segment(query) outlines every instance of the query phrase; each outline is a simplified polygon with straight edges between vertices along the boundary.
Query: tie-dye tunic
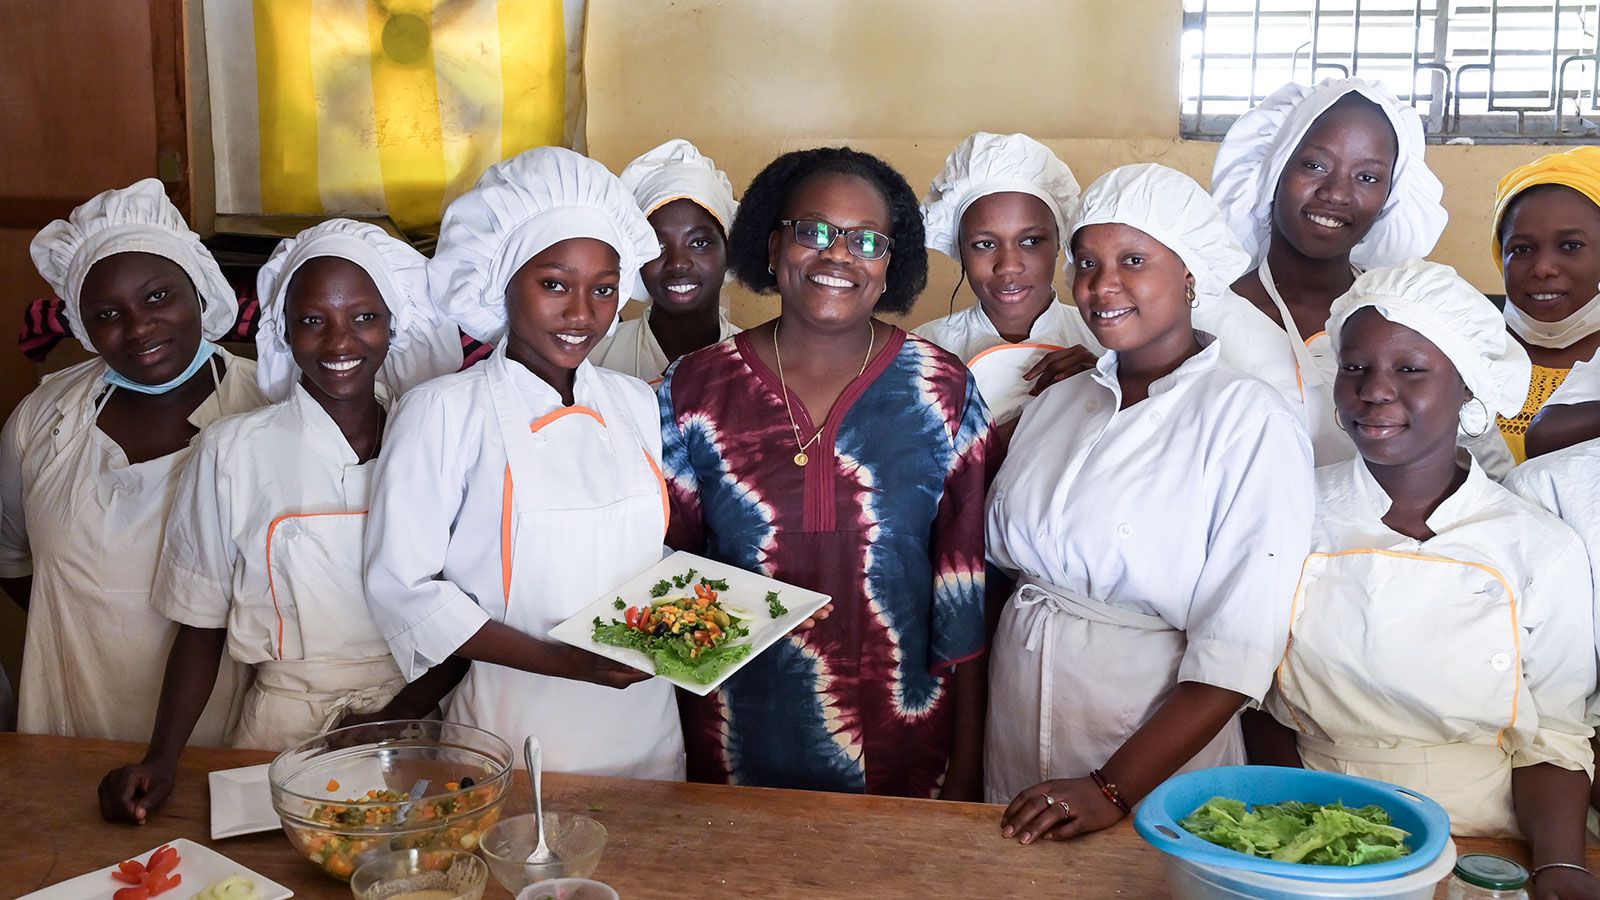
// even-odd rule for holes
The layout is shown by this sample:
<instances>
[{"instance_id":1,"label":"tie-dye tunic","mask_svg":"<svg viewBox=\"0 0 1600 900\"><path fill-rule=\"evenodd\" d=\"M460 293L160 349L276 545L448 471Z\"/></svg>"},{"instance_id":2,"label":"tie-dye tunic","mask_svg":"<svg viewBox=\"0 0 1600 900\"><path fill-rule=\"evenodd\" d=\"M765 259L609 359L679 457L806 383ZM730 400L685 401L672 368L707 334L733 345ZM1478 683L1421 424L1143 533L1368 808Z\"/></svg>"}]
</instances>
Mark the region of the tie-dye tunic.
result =
<instances>
[{"instance_id":1,"label":"tie-dye tunic","mask_svg":"<svg viewBox=\"0 0 1600 900\"><path fill-rule=\"evenodd\" d=\"M950 669L984 652L984 508L991 426L987 410L959 358L895 328L887 346L839 397L804 468L795 464L796 446L777 376L755 356L748 332L680 359L657 390L663 418L664 466L672 501L669 544L833 596L832 613L811 630L782 639L704 699L679 692L691 781L926 797L937 795L954 742ZM790 395L801 434L817 430L799 400Z\"/></svg>"}]
</instances>

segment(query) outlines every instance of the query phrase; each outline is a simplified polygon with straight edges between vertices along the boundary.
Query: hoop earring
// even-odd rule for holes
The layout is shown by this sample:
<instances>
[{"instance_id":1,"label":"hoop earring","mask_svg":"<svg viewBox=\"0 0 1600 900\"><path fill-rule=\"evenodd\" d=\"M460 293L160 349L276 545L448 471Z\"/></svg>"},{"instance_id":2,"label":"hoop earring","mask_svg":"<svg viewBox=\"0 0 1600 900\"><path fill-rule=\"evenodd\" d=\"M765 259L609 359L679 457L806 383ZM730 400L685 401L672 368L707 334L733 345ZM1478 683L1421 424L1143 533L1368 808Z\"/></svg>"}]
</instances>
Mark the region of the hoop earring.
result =
<instances>
[{"instance_id":1,"label":"hoop earring","mask_svg":"<svg viewBox=\"0 0 1600 900\"><path fill-rule=\"evenodd\" d=\"M1482 415L1485 425L1478 432L1473 432L1467 429L1464 423L1460 425L1462 433L1474 439L1483 437L1494 426L1494 422L1486 406L1480 398L1475 396L1462 405L1462 409L1466 409L1467 403L1477 402L1482 411ZM1458 413L1458 419L1462 418Z\"/></svg>"},{"instance_id":2,"label":"hoop earring","mask_svg":"<svg viewBox=\"0 0 1600 900\"><path fill-rule=\"evenodd\" d=\"M1198 307L1197 295L1193 286L1186 286L1186 301L1189 308L1194 309Z\"/></svg>"},{"instance_id":3,"label":"hoop earring","mask_svg":"<svg viewBox=\"0 0 1600 900\"><path fill-rule=\"evenodd\" d=\"M771 275L775 275L775 267L770 261L767 267L767 272Z\"/></svg>"}]
</instances>

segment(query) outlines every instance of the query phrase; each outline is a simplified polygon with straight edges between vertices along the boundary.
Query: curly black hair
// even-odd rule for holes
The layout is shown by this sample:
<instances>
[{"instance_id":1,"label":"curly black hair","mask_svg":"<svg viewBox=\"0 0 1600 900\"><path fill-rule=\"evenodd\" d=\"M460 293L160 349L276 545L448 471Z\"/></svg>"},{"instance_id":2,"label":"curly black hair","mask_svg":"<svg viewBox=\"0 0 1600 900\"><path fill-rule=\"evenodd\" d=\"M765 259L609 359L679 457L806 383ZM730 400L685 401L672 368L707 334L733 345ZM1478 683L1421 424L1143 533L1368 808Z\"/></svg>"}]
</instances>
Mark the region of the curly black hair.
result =
<instances>
[{"instance_id":1,"label":"curly black hair","mask_svg":"<svg viewBox=\"0 0 1600 900\"><path fill-rule=\"evenodd\" d=\"M841 174L859 177L878 188L890 210L890 236L894 242L886 276L886 290L873 309L878 312L900 314L908 312L926 285L928 267L923 224L916 195L900 172L878 157L846 147L827 147L786 153L773 161L754 178L743 195L727 244L729 267L741 283L757 293L771 293L777 288L775 275L769 272L768 240L780 220L789 197L800 185L817 176Z\"/></svg>"}]
</instances>

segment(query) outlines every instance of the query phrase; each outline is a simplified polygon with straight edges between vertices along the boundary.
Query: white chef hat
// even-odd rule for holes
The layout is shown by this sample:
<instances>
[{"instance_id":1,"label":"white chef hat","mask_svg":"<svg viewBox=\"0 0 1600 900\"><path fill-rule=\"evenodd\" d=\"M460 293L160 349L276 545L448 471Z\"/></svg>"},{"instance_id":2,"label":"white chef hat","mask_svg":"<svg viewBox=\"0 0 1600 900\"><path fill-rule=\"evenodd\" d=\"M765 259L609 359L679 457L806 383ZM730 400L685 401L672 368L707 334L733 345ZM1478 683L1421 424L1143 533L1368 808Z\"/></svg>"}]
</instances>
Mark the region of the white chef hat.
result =
<instances>
[{"instance_id":1,"label":"white chef hat","mask_svg":"<svg viewBox=\"0 0 1600 900\"><path fill-rule=\"evenodd\" d=\"M286 339L286 302L291 280L300 267L314 258L331 257L348 260L360 266L372 279L391 314L391 337L388 354L377 379L395 397L422 381L456 370L461 362L459 351L453 357L447 352L450 342L431 340L433 334L452 326L434 305L428 291L427 259L410 245L369 224L338 218L320 223L279 244L258 274L257 287L260 309L256 341L258 355L257 378L262 391L274 402L287 397L301 374Z\"/></svg>"},{"instance_id":2,"label":"white chef hat","mask_svg":"<svg viewBox=\"0 0 1600 900\"><path fill-rule=\"evenodd\" d=\"M1098 178L1084 194L1071 234L1089 225L1113 223L1127 225L1146 233L1176 253L1194 277L1197 302L1220 296L1249 267L1249 260L1224 221L1215 201L1190 176L1158 164L1147 163L1121 166ZM1067 253L1071 260L1070 234Z\"/></svg>"},{"instance_id":3,"label":"white chef hat","mask_svg":"<svg viewBox=\"0 0 1600 900\"><path fill-rule=\"evenodd\" d=\"M1056 219L1060 241L1066 243L1069 223L1076 211L1080 188L1069 167L1044 145L1023 133L1006 135L978 132L966 138L947 159L943 171L937 176L921 208L926 233L925 246L959 260L961 218L969 207L984 196L1004 192L1017 192L1037 197L1047 205Z\"/></svg>"},{"instance_id":4,"label":"white chef hat","mask_svg":"<svg viewBox=\"0 0 1600 900\"><path fill-rule=\"evenodd\" d=\"M201 324L204 337L210 341L221 337L233 327L238 313L237 295L211 254L168 199L161 182L150 177L125 188L103 192L72 211L68 220L55 220L39 232L30 243L30 254L37 270L64 302L64 312L73 335L91 352L98 353L86 335L80 307L81 288L86 275L95 263L115 254L131 252L148 253L170 259L184 270L194 287L201 306Z\"/></svg>"},{"instance_id":5,"label":"white chef hat","mask_svg":"<svg viewBox=\"0 0 1600 900\"><path fill-rule=\"evenodd\" d=\"M1358 93L1380 107L1396 134L1398 151L1390 192L1376 223L1351 253L1351 261L1361 267L1392 265L1431 253L1446 226L1447 214L1441 203L1443 185L1426 165L1424 129L1419 115L1381 83L1355 78L1326 79L1315 87L1294 83L1285 84L1233 123L1220 146L1212 177L1212 189L1231 228L1257 266L1265 256L1270 238L1272 208L1278 183L1286 164L1316 120L1346 94Z\"/></svg>"},{"instance_id":6,"label":"white chef hat","mask_svg":"<svg viewBox=\"0 0 1600 900\"><path fill-rule=\"evenodd\" d=\"M562 147L539 147L489 167L472 189L459 197L445 210L436 252L429 266L430 281L440 306L467 334L486 342L497 342L507 329L505 286L525 262L555 243L576 238L591 238L605 242L618 252L620 263L619 295L625 299L635 291L640 267L660 254L657 239L643 212L619 179L599 163Z\"/></svg>"},{"instance_id":7,"label":"white chef hat","mask_svg":"<svg viewBox=\"0 0 1600 900\"><path fill-rule=\"evenodd\" d=\"M1334 353L1339 353L1344 325L1355 312L1370 306L1388 320L1414 330L1434 344L1451 360L1469 389L1490 413L1508 417L1515 416L1525 404L1531 376L1531 362L1525 350L1507 331L1504 318L1492 302L1448 266L1414 257L1395 266L1374 268L1358 276L1350 290L1332 304L1327 330ZM1492 423L1481 421L1477 424L1463 422L1464 429L1477 434Z\"/></svg>"},{"instance_id":8,"label":"white chef hat","mask_svg":"<svg viewBox=\"0 0 1600 900\"><path fill-rule=\"evenodd\" d=\"M636 158L622 171L620 178L624 186L632 192L640 208L647 217L670 202L685 198L703 208L719 222L725 238L730 232L738 206L731 183L726 174L687 140L673 139ZM648 293L641 284L633 298L649 302Z\"/></svg>"}]
</instances>

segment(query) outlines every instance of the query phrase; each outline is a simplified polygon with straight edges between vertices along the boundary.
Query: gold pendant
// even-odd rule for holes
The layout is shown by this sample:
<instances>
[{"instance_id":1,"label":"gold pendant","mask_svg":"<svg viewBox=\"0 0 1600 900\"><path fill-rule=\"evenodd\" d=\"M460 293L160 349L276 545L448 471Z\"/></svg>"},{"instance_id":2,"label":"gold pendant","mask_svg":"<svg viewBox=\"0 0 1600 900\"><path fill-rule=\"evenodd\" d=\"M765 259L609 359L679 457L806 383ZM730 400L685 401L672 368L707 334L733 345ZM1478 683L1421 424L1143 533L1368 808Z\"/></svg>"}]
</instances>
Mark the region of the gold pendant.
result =
<instances>
[{"instance_id":1,"label":"gold pendant","mask_svg":"<svg viewBox=\"0 0 1600 900\"><path fill-rule=\"evenodd\" d=\"M796 466L803 467L808 463L809 459L808 455L803 451L795 453L793 460Z\"/></svg>"}]
</instances>

